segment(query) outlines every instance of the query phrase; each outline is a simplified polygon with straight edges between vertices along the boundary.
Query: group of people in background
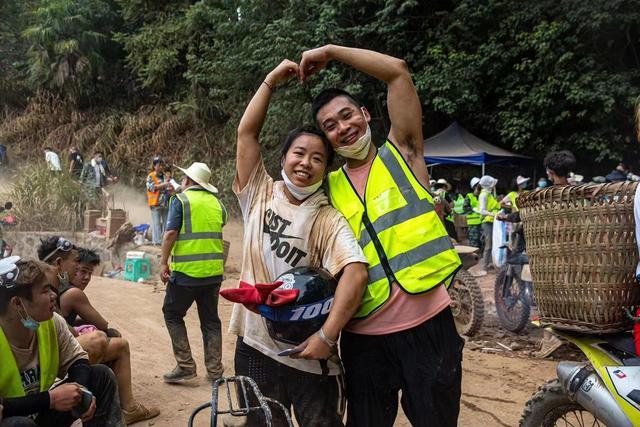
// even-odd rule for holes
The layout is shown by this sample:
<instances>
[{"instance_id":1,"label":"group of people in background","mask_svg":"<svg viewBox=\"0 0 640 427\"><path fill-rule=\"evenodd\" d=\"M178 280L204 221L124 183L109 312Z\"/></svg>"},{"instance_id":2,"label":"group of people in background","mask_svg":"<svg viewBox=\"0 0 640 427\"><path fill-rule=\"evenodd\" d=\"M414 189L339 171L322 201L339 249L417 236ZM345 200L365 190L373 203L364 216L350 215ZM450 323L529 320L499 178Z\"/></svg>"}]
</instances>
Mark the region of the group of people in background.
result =
<instances>
[{"instance_id":1,"label":"group of people in background","mask_svg":"<svg viewBox=\"0 0 640 427\"><path fill-rule=\"evenodd\" d=\"M463 215L466 220L468 243L472 246L481 248L482 260L482 269L477 273L481 275L494 268L491 255L494 218L503 219L505 214L518 212L518 197L534 188L530 178L519 175L513 178L507 194L500 197L496 189L498 180L488 174L483 176L471 178L469 185L470 191L466 193L461 190L453 193L451 184L445 179L431 180L431 190L437 197L441 205L437 208L449 234L453 239L458 240L454 219L454 215ZM543 189L553 185L575 185L584 183L584 177L574 172L576 165L576 158L569 150L549 152L543 162L547 177L539 177L535 189ZM614 170L605 176L593 176L590 183L601 183L631 180L639 181L640 177L634 174L626 163L620 162Z\"/></svg>"}]
</instances>

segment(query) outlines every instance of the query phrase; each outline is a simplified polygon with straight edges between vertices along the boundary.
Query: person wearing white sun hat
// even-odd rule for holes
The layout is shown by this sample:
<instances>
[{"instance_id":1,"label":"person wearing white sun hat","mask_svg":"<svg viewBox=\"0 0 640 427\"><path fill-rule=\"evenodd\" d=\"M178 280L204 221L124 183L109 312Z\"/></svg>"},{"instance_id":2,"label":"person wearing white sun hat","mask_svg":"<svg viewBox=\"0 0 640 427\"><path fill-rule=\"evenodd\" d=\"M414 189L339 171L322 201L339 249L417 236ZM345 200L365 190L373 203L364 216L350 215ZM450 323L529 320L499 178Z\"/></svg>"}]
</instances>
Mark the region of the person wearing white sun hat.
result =
<instances>
[{"instance_id":1,"label":"person wearing white sun hat","mask_svg":"<svg viewBox=\"0 0 640 427\"><path fill-rule=\"evenodd\" d=\"M529 177L525 177L518 175L512 182L512 186L513 190L508 193L500 202L501 206L510 208L512 212L517 212L519 209L517 203L517 198L524 193L528 192L528 187L531 179Z\"/></svg>"},{"instance_id":2,"label":"person wearing white sun hat","mask_svg":"<svg viewBox=\"0 0 640 427\"><path fill-rule=\"evenodd\" d=\"M194 162L187 169L179 168L185 175L182 181L182 192L171 198L166 227L162 243L161 266L161 278L167 285L163 308L164 317L171 340L174 354L177 364L174 370L164 375L164 382L175 383L196 377L196 365L191 353L184 320L187 311L195 301L197 305L204 344L205 362L208 379L214 380L220 377L224 371L221 359L222 344L221 325L217 310L218 294L224 273L222 228L227 222L227 210L216 196L218 189L210 183L211 171L205 163Z\"/></svg>"}]
</instances>

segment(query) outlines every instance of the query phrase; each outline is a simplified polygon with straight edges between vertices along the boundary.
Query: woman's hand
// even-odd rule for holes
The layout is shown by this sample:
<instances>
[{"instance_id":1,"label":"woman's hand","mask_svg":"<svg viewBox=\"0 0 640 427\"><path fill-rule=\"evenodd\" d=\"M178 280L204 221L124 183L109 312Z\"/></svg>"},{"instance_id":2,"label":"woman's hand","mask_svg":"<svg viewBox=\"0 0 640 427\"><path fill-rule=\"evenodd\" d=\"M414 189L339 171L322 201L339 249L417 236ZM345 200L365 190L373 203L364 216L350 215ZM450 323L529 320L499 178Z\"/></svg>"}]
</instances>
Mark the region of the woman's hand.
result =
<instances>
[{"instance_id":1,"label":"woman's hand","mask_svg":"<svg viewBox=\"0 0 640 427\"><path fill-rule=\"evenodd\" d=\"M299 75L299 65L296 63L285 58L279 65L266 76L265 81L269 84L271 88L275 89L277 85L288 80L292 78L297 78Z\"/></svg>"}]
</instances>

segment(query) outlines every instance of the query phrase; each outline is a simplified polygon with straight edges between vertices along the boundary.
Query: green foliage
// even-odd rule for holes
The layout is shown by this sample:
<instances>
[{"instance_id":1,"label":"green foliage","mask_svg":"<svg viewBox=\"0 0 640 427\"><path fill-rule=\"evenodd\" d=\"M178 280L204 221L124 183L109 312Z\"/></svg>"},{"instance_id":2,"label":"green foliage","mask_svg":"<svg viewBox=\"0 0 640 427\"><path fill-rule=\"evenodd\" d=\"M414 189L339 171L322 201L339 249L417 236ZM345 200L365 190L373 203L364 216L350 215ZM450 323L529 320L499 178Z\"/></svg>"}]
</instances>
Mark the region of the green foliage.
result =
<instances>
[{"instance_id":1,"label":"green foliage","mask_svg":"<svg viewBox=\"0 0 640 427\"><path fill-rule=\"evenodd\" d=\"M62 121L28 109L25 120L12 119L0 126L0 134L26 148L46 140L65 148L74 141L87 150L99 146L132 175L144 172L139 158L168 150L160 143L168 143L178 163L185 163L178 153L206 160L232 177L235 129L246 104L267 73L284 58L298 61L303 50L329 43L372 49L406 59L423 104L425 135L435 134L456 119L473 132L505 148L542 158L545 152L559 147L572 149L583 160L603 162L638 157L633 135L633 102L640 90L640 61L639 0L582 0L522 2L503 0L424 2L413 0L177 0L30 0L0 3L0 71L8 70L8 79L0 74L0 93L25 93L26 76L34 92L55 91L60 99L75 99L75 110L64 105ZM385 86L345 65L332 64L303 87L295 83L278 89L261 137L268 164L277 169L277 148L289 130L310 121L310 99L324 87L343 86L366 104L374 118L374 132L380 136L388 129ZM165 124L181 130L161 140L153 136ZM28 125L41 127L29 132Z\"/></svg>"},{"instance_id":2,"label":"green foliage","mask_svg":"<svg viewBox=\"0 0 640 427\"><path fill-rule=\"evenodd\" d=\"M111 31L117 17L111 3L105 0L42 0L38 6L29 11L30 24L22 33L23 38L31 44L28 53L28 81L33 88L44 88L53 90L75 100L81 96L86 96L95 93L94 85L98 78L104 78L106 61L105 55L111 43Z\"/></svg>"}]
</instances>

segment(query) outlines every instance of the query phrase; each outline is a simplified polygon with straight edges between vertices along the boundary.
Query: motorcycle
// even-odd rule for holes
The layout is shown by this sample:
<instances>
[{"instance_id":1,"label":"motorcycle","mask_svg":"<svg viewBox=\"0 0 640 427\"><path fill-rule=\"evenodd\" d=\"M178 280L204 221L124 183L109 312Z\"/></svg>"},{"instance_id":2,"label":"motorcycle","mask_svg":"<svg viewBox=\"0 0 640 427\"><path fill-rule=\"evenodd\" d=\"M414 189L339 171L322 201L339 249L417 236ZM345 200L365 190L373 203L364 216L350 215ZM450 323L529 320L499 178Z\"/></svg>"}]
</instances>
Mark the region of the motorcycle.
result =
<instances>
[{"instance_id":1,"label":"motorcycle","mask_svg":"<svg viewBox=\"0 0 640 427\"><path fill-rule=\"evenodd\" d=\"M476 280L467 270L478 263L478 248L460 245L454 245L456 251L460 257L462 262L462 267L458 272L454 280L448 288L448 292L451 299L451 308L459 335L473 336L481 328L484 316L484 304L480 288Z\"/></svg>"},{"instance_id":2,"label":"motorcycle","mask_svg":"<svg viewBox=\"0 0 640 427\"><path fill-rule=\"evenodd\" d=\"M549 327L545 329L574 344L587 356L588 362L560 362L557 368L558 378L548 382L541 387L526 404L520 422L520 427L581 426L594 426L627 427L640 426L640 356L636 354L633 336L629 332L603 336L597 336L559 330Z\"/></svg>"},{"instance_id":3,"label":"motorcycle","mask_svg":"<svg viewBox=\"0 0 640 427\"><path fill-rule=\"evenodd\" d=\"M531 308L535 304L533 286L528 257L526 253L523 236L519 237L513 237L506 247L507 252L505 265L499 270L494 286L494 294L496 310L501 325L506 329L515 333L521 332L526 326L529 320ZM522 242L516 242L516 239L522 239ZM516 227L521 227L521 224L516 224ZM513 232L512 236L517 235Z\"/></svg>"}]
</instances>

